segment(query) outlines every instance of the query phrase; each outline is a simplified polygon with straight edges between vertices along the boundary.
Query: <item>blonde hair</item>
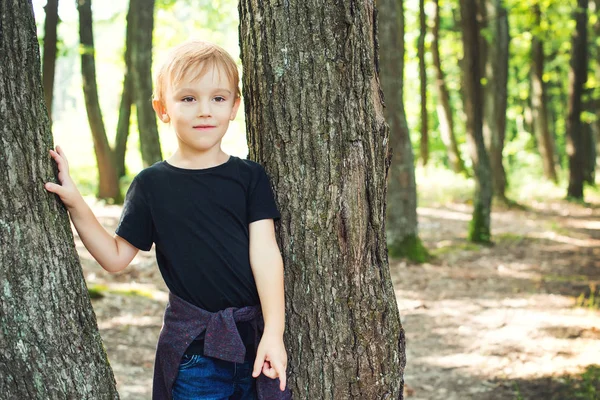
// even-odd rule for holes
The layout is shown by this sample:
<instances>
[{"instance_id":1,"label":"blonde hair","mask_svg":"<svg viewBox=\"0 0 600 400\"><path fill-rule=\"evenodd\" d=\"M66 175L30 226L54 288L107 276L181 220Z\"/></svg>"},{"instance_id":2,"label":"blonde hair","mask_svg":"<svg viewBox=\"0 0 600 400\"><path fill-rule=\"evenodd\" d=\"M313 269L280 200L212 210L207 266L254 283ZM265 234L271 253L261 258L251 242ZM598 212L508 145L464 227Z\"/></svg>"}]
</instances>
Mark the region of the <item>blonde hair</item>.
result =
<instances>
[{"instance_id":1,"label":"blonde hair","mask_svg":"<svg viewBox=\"0 0 600 400\"><path fill-rule=\"evenodd\" d=\"M212 68L217 66L223 68L229 81L235 88L235 94L236 98L241 97L239 86L239 74L237 66L233 58L221 47L213 43L202 41L188 41L172 49L163 63L155 79L153 95L153 100L158 100L164 105L165 93L168 85L176 85L185 78L189 78L193 80L200 78Z\"/></svg>"}]
</instances>

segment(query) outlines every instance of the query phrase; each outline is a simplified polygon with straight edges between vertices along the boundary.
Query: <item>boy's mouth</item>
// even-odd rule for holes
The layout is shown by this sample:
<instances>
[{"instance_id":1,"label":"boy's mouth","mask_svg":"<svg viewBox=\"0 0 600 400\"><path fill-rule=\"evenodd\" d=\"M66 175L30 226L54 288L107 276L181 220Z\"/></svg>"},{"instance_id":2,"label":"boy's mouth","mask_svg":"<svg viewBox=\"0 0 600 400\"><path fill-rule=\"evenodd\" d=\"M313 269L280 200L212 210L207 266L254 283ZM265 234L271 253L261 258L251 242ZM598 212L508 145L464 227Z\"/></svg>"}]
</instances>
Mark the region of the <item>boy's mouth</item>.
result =
<instances>
[{"instance_id":1,"label":"boy's mouth","mask_svg":"<svg viewBox=\"0 0 600 400\"><path fill-rule=\"evenodd\" d=\"M192 128L197 129L206 129L215 128L215 126L213 125L197 125Z\"/></svg>"}]
</instances>

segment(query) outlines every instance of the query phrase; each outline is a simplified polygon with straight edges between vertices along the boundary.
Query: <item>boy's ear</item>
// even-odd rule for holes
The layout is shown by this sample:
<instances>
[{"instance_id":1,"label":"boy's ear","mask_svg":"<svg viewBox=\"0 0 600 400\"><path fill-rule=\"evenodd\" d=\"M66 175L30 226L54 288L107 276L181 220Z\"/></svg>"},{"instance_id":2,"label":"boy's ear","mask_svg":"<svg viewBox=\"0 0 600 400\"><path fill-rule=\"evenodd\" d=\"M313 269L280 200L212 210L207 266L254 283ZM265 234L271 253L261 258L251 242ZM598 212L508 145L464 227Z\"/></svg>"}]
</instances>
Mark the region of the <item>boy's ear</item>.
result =
<instances>
[{"instance_id":1,"label":"boy's ear","mask_svg":"<svg viewBox=\"0 0 600 400\"><path fill-rule=\"evenodd\" d=\"M167 111L163 104L160 100L154 99L152 101L152 105L154 110L162 122L167 123L170 121L170 117L168 116Z\"/></svg>"},{"instance_id":2,"label":"boy's ear","mask_svg":"<svg viewBox=\"0 0 600 400\"><path fill-rule=\"evenodd\" d=\"M234 120L236 116L241 103L241 98L239 97L237 97L234 102L234 103L230 117L231 122L232 121Z\"/></svg>"}]
</instances>

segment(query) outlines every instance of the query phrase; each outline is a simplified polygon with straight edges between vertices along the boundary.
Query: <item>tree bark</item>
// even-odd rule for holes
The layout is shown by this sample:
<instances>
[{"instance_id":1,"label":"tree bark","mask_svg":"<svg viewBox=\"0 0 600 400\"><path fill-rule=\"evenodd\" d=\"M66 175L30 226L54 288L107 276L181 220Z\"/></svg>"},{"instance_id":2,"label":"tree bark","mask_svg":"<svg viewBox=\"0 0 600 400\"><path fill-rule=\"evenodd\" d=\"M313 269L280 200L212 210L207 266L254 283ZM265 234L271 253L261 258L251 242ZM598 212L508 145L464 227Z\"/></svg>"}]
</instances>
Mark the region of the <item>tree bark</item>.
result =
<instances>
[{"instance_id":1,"label":"tree bark","mask_svg":"<svg viewBox=\"0 0 600 400\"><path fill-rule=\"evenodd\" d=\"M48 0L46 6L44 7L45 13L44 35L43 66L43 82L45 102L50 120L52 120L52 106L54 83L55 69L57 50L57 28L59 20L58 15L58 0Z\"/></svg>"},{"instance_id":2,"label":"tree bark","mask_svg":"<svg viewBox=\"0 0 600 400\"><path fill-rule=\"evenodd\" d=\"M404 38L404 12L402 0L378 0L377 4L380 12L379 34L381 46L384 50L381 54L381 82L385 95L385 107L384 114L390 128L389 134L390 146L393 153L393 159L389 172L387 202L387 239L389 255L394 258L405 257L415 261L422 262L428 258L428 254L418 236L417 201L413 151L406 119L403 96L404 64L405 45Z\"/></svg>"},{"instance_id":3,"label":"tree bark","mask_svg":"<svg viewBox=\"0 0 600 400\"><path fill-rule=\"evenodd\" d=\"M509 43L510 39L509 34L508 15L502 4L502 0L485 0L484 5L486 9L486 19L484 23L487 27L491 40L489 44L483 39L486 45L485 74L487 83L484 92L485 99L483 100L484 112L483 133L490 162L492 177L493 193L500 200L507 201L505 192L507 184L506 174L503 164L503 151L506 132L506 118L508 91Z\"/></svg>"},{"instance_id":4,"label":"tree bark","mask_svg":"<svg viewBox=\"0 0 600 400\"><path fill-rule=\"evenodd\" d=\"M429 157L428 117L427 102L427 75L425 59L425 41L427 30L426 18L424 0L419 0L419 22L420 30L417 49L418 50L419 66L420 88L420 107L421 127L420 155L423 165L427 165Z\"/></svg>"},{"instance_id":5,"label":"tree bark","mask_svg":"<svg viewBox=\"0 0 600 400\"><path fill-rule=\"evenodd\" d=\"M535 135L537 139L538 149L542 158L544 173L546 178L555 182L558 182L555 165L554 145L554 139L549 129L548 114L546 103L546 84L543 79L544 71L545 58L542 38L538 31L541 23L541 10L539 4L536 4L533 9L534 17L534 34L532 38L531 97Z\"/></svg>"},{"instance_id":6,"label":"tree bark","mask_svg":"<svg viewBox=\"0 0 600 400\"><path fill-rule=\"evenodd\" d=\"M479 58L480 32L477 19L478 7L475 0L460 0L461 22L463 33L462 37L464 53L464 57L462 62L465 105L465 112L467 119L467 139L474 169L476 184L473 203L474 207L473 214L468 236L470 241L488 243L491 238L490 218L491 214L492 186L490 165L483 138L483 110L481 106L483 98L483 92L481 82L481 66Z\"/></svg>"},{"instance_id":7,"label":"tree bark","mask_svg":"<svg viewBox=\"0 0 600 400\"><path fill-rule=\"evenodd\" d=\"M594 112L596 113L596 119L594 125L594 138L596 149L596 168L600 170L600 98L597 98L595 102ZM596 45L596 58L595 75L597 82L600 82L600 45ZM594 24L593 28L597 41L600 37L600 18L597 18ZM600 0L594 0L595 10L596 14L600 14Z\"/></svg>"},{"instance_id":8,"label":"tree bark","mask_svg":"<svg viewBox=\"0 0 600 400\"><path fill-rule=\"evenodd\" d=\"M440 16L439 5L439 0L434 0L434 19L432 49L433 64L436 72L436 87L438 94L437 112L442 140L445 146L452 170L457 173L465 173L466 169L458 148L457 142L454 130L453 112L450 102L450 95L445 82L445 74L442 67L439 49Z\"/></svg>"},{"instance_id":9,"label":"tree bark","mask_svg":"<svg viewBox=\"0 0 600 400\"><path fill-rule=\"evenodd\" d=\"M130 131L131 110L133 102L132 66L131 57L131 50L133 46L134 16L135 9L131 7L136 3L132 0L130 0L129 7L126 19L126 33L124 59L125 63L125 71L119 111L119 116L117 124L114 155L116 168L118 178L123 177L126 173L125 159L127 143Z\"/></svg>"},{"instance_id":10,"label":"tree bark","mask_svg":"<svg viewBox=\"0 0 600 400\"><path fill-rule=\"evenodd\" d=\"M587 42L588 0L578 0L575 12L576 27L572 39L572 51L570 65L568 111L566 123L567 137L567 152L569 159L569 182L567 196L576 199L583 199L583 192L585 161L585 150L583 146L583 128L581 119L582 107L582 97L585 84L587 80L587 65L588 61L587 50Z\"/></svg>"},{"instance_id":11,"label":"tree bark","mask_svg":"<svg viewBox=\"0 0 600 400\"><path fill-rule=\"evenodd\" d=\"M242 0L239 7L241 52L244 69L244 90L250 158L263 164L272 178L281 214L278 235L286 268L287 345L290 361L290 386L297 399L402 399L403 373L405 362L404 341L387 259L385 229L385 196L388 165L388 128L385 122L377 71L375 11L371 2L324 2L313 0L279 3Z\"/></svg>"},{"instance_id":12,"label":"tree bark","mask_svg":"<svg viewBox=\"0 0 600 400\"><path fill-rule=\"evenodd\" d=\"M112 152L106 134L98 98L95 65L95 53L93 37L92 18L91 0L77 0L77 6L79 14L79 27L81 50L81 67L83 82L83 89L89 124L91 129L98 168L99 183L97 197L103 199L110 199L116 202L121 202L122 198Z\"/></svg>"},{"instance_id":13,"label":"tree bark","mask_svg":"<svg viewBox=\"0 0 600 400\"><path fill-rule=\"evenodd\" d=\"M0 187L0 269L1 282L0 307L0 391L2 399L118 399L114 378L103 347L77 255L67 213L57 197L47 194L42 183L55 179L56 171L47 151L53 146L41 81L39 49L31 1L7 0L0 2L0 66L0 98L11 100L0 104Z\"/></svg>"},{"instance_id":14,"label":"tree bark","mask_svg":"<svg viewBox=\"0 0 600 400\"><path fill-rule=\"evenodd\" d=\"M149 166L162 159L161 150L157 126L156 116L151 104L152 92L152 76L151 72L152 58L152 43L154 20L154 0L130 0L135 11L133 15L135 28L132 33L133 37L133 44L131 51L133 95L136 108L142 160L145 167Z\"/></svg>"}]
</instances>

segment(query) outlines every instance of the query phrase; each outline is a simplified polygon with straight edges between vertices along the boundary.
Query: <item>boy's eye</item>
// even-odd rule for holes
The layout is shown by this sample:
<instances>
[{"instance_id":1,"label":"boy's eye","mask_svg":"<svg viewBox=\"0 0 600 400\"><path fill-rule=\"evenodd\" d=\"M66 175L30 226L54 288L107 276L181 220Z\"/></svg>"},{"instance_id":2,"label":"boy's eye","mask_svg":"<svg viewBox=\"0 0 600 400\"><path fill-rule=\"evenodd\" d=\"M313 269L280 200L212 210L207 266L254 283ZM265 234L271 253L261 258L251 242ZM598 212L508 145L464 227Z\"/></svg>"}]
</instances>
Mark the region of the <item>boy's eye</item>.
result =
<instances>
[{"instance_id":1,"label":"boy's eye","mask_svg":"<svg viewBox=\"0 0 600 400\"><path fill-rule=\"evenodd\" d=\"M195 100L192 96L185 96L187 97L183 97L182 100L184 102L191 102Z\"/></svg>"},{"instance_id":2,"label":"boy's eye","mask_svg":"<svg viewBox=\"0 0 600 400\"><path fill-rule=\"evenodd\" d=\"M227 100L222 96L216 96L214 99L214 101L219 102L223 102Z\"/></svg>"}]
</instances>

